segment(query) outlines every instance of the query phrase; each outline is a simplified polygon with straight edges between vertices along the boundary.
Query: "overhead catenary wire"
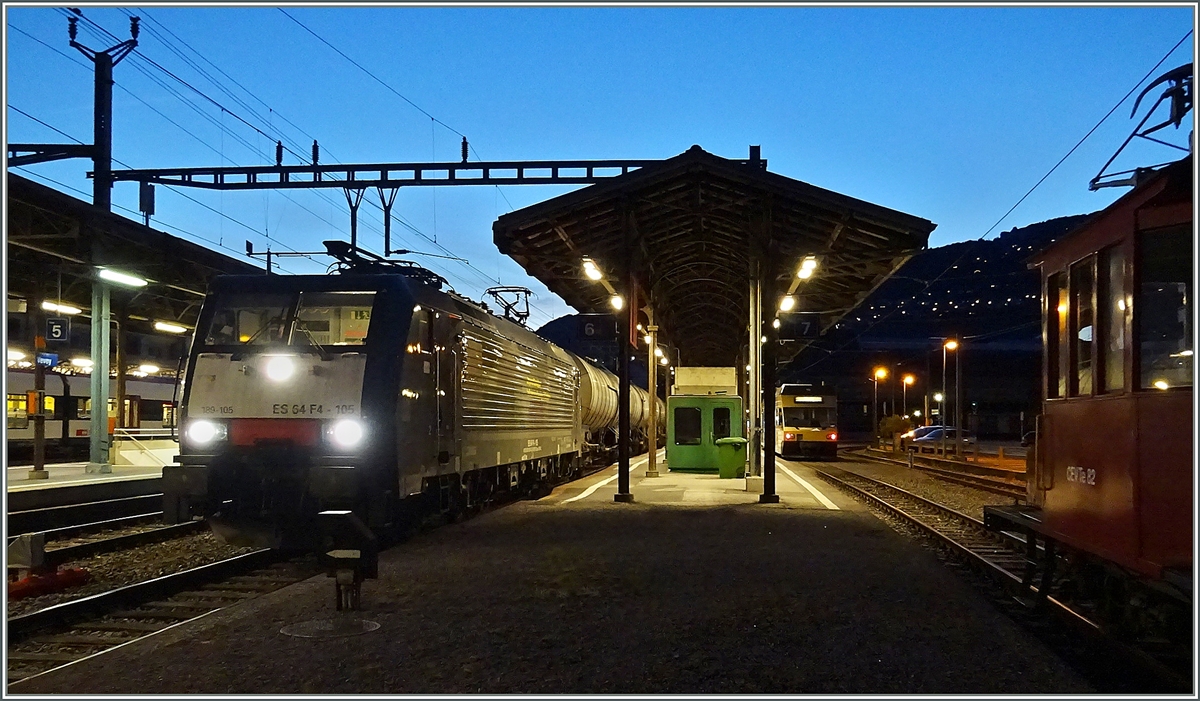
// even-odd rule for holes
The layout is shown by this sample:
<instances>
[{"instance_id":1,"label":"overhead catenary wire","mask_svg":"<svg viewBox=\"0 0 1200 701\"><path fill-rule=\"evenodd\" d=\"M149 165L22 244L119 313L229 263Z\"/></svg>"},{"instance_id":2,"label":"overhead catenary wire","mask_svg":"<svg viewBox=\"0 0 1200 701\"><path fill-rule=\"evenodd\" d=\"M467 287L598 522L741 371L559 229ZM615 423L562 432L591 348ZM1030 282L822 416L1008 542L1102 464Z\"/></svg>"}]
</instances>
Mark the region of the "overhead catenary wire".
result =
<instances>
[{"instance_id":1,"label":"overhead catenary wire","mask_svg":"<svg viewBox=\"0 0 1200 701\"><path fill-rule=\"evenodd\" d=\"M1189 38L1193 34L1193 30L1189 30L1180 41L1175 44L1109 111L1080 141L1073 146L1051 169L994 224L978 240L986 240L987 235L997 226L1039 186L1112 114ZM851 345L877 325L893 316L900 309L899 305L877 319L870 321L867 326L834 350L827 350L827 354L797 371L803 373L824 362L835 352L843 350ZM940 273L931 279L919 290L903 301L914 300L961 262L969 252L968 247L963 247L963 251Z\"/></svg>"}]
</instances>

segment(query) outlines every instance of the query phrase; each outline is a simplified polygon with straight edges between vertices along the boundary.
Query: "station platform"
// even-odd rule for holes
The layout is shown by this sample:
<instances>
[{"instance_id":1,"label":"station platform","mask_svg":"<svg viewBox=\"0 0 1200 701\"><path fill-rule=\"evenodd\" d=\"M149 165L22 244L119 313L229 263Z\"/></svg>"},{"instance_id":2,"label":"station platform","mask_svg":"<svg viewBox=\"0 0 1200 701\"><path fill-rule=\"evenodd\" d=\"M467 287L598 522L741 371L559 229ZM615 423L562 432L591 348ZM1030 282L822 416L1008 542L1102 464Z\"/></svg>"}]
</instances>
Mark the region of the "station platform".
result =
<instances>
[{"instance_id":1,"label":"station platform","mask_svg":"<svg viewBox=\"0 0 1200 701\"><path fill-rule=\"evenodd\" d=\"M742 481L674 472L646 479L644 456L633 461L632 503L615 503L615 466L558 489L540 499L515 503L423 533L380 554L379 579L364 583L362 611L336 613L333 580L321 575L9 687L8 694L701 694L1083 694L1094 690L931 553L816 476L821 464L780 461L777 504L760 504ZM300 638L284 632L306 622L308 631L330 631Z\"/></svg>"},{"instance_id":2,"label":"station platform","mask_svg":"<svg viewBox=\"0 0 1200 701\"><path fill-rule=\"evenodd\" d=\"M50 477L43 479L30 479L31 465L6 467L6 487L8 492L16 492L71 487L109 482L162 478L162 466L112 466L112 473L86 473L86 462L74 462L45 465Z\"/></svg>"}]
</instances>

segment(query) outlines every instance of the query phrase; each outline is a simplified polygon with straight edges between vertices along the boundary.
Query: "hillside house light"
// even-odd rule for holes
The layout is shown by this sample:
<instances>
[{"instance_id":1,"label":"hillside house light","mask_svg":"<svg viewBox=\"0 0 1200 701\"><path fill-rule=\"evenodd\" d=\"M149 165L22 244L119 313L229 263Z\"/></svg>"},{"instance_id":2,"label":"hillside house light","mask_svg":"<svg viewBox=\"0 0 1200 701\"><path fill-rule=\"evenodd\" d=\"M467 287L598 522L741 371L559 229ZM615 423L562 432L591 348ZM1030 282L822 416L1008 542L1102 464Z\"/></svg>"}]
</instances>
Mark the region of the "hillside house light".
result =
<instances>
[{"instance_id":1,"label":"hillside house light","mask_svg":"<svg viewBox=\"0 0 1200 701\"><path fill-rule=\"evenodd\" d=\"M98 272L99 277L105 280L129 287L143 287L147 285L148 281L139 277L107 268L100 268Z\"/></svg>"}]
</instances>

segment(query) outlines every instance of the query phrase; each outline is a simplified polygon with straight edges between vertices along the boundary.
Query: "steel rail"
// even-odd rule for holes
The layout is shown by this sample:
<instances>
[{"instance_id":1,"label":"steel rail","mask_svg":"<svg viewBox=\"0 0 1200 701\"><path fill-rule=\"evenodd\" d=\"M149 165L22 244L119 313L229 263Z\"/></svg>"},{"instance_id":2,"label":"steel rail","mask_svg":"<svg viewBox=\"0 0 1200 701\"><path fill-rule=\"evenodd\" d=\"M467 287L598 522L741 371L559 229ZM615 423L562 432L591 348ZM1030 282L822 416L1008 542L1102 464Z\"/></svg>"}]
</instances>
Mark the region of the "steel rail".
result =
<instances>
[{"instance_id":1,"label":"steel rail","mask_svg":"<svg viewBox=\"0 0 1200 701\"><path fill-rule=\"evenodd\" d=\"M93 532L136 525L142 522L154 519L162 520L163 511L155 511L124 517L96 521L40 531L48 541L70 538ZM9 544L15 541L21 534L9 536L7 540Z\"/></svg>"},{"instance_id":2,"label":"steel rail","mask_svg":"<svg viewBox=\"0 0 1200 701\"><path fill-rule=\"evenodd\" d=\"M8 619L7 631L9 645L21 641L46 628L61 625L167 596L254 568L270 564L285 557L276 550L262 549L231 558L108 591L84 598L66 602Z\"/></svg>"},{"instance_id":3,"label":"steel rail","mask_svg":"<svg viewBox=\"0 0 1200 701\"><path fill-rule=\"evenodd\" d=\"M167 525L149 530L126 534L53 549L44 550L44 562L47 567L55 567L66 562L100 554L188 535L201 530L208 525L203 521L190 521L182 523Z\"/></svg>"},{"instance_id":4,"label":"steel rail","mask_svg":"<svg viewBox=\"0 0 1200 701\"><path fill-rule=\"evenodd\" d=\"M975 552L969 545L958 542L935 525L927 524L917 516L881 497L822 470L814 470L826 481L859 495L932 536L981 570L1008 591L1018 587L1020 592L1033 595L1033 602L1043 602L1051 615L1071 629L1078 632L1106 653L1131 662L1139 674L1177 690L1192 690L1191 681L1147 652L1110 636L1100 624L1052 596L1043 593L1032 581L1032 576L1019 576L991 559L984 553ZM885 482L846 471L846 474L874 486L897 493L939 513L952 516L989 535L996 536L984 527L982 521ZM1025 556L1013 548L1008 554L1010 560L1020 559L1024 564ZM1026 612L1033 611L1035 606L1016 598ZM1005 538L1010 542L1023 544L1021 540L1006 533Z\"/></svg>"},{"instance_id":5,"label":"steel rail","mask_svg":"<svg viewBox=\"0 0 1200 701\"><path fill-rule=\"evenodd\" d=\"M93 522L99 520L106 520L145 514L156 508L161 508L162 493L124 497L112 499L10 512L7 515L8 532L15 534L37 532Z\"/></svg>"},{"instance_id":6,"label":"steel rail","mask_svg":"<svg viewBox=\"0 0 1200 701\"><path fill-rule=\"evenodd\" d=\"M918 463L914 461L911 467L928 473L935 478L997 494L1007 496L1026 497L1027 489L1024 484L1014 481L990 478L986 476L953 471ZM888 464L910 467L907 462L891 458L855 453L859 457Z\"/></svg>"}]
</instances>

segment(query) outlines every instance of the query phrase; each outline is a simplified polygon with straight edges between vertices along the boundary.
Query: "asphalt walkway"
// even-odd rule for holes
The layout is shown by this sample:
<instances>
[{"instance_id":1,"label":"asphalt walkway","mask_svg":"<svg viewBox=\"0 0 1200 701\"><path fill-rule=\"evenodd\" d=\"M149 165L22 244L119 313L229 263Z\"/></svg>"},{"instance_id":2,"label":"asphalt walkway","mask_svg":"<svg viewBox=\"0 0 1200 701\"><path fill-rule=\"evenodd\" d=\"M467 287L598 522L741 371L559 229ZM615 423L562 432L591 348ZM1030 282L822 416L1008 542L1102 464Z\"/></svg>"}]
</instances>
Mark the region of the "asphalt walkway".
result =
<instances>
[{"instance_id":1,"label":"asphalt walkway","mask_svg":"<svg viewBox=\"0 0 1200 701\"><path fill-rule=\"evenodd\" d=\"M549 694L1082 694L1092 689L925 548L890 528L859 504L821 480L808 463L783 462L778 481L780 504L762 505L740 480L676 473L649 480L635 461L632 504L614 503L615 468L559 488L543 499L516 503L417 536L381 554L379 578L365 583L363 611L337 614L332 580L322 576L222 610L95 658L10 687L9 694L367 694L526 693ZM299 624L327 633L307 638L285 634Z\"/></svg>"}]
</instances>

